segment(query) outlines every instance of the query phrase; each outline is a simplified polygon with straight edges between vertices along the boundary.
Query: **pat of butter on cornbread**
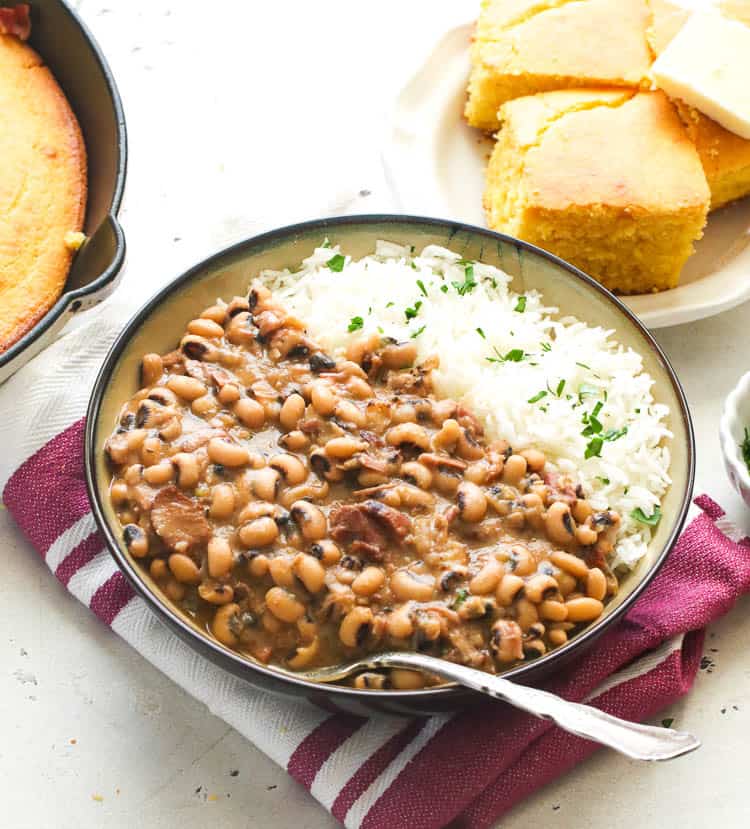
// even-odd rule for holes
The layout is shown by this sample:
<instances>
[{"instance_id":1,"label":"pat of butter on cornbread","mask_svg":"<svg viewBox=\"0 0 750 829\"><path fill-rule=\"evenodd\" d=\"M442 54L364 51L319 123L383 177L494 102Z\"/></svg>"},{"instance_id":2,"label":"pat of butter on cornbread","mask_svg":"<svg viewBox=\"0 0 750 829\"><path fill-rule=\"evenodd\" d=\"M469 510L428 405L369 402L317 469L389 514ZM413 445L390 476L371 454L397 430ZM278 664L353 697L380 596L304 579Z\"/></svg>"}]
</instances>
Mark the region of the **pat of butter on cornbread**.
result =
<instances>
[{"instance_id":1,"label":"pat of butter on cornbread","mask_svg":"<svg viewBox=\"0 0 750 829\"><path fill-rule=\"evenodd\" d=\"M710 194L698 155L671 103L662 91L594 90L553 91L510 101L500 108L502 127L488 167L484 204L489 226L535 244L575 264L610 289L627 294L652 292L675 287L681 270L705 224Z\"/></svg>"},{"instance_id":2,"label":"pat of butter on cornbread","mask_svg":"<svg viewBox=\"0 0 750 829\"><path fill-rule=\"evenodd\" d=\"M736 21L728 19L715 11L694 13L653 64L652 73L655 83L670 96L684 101L742 138L750 139L750 28Z\"/></svg>"}]
</instances>

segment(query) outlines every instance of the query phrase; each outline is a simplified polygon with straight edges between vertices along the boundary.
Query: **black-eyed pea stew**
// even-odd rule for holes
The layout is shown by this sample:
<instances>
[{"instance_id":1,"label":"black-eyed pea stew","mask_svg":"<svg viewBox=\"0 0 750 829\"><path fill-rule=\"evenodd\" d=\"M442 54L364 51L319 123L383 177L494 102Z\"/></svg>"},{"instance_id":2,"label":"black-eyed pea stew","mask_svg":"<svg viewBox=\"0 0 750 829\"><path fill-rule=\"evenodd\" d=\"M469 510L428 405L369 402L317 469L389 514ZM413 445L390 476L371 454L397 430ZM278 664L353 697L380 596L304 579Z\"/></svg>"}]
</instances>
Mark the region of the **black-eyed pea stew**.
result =
<instances>
[{"instance_id":1,"label":"black-eyed pea stew","mask_svg":"<svg viewBox=\"0 0 750 829\"><path fill-rule=\"evenodd\" d=\"M615 512L593 509L576 483L550 469L543 453L533 447L516 452L506 441L487 441L475 416L453 400L436 398L431 385L435 359L416 365L416 345L368 337L354 342L341 360L327 355L307 336L303 323L286 312L258 282L248 296L212 306L190 323L176 351L143 356L141 389L125 406L105 448L113 471L110 493L128 550L150 574L166 596L222 644L252 658L298 670L342 662L384 649L416 649L493 673L540 656L600 616L619 584L606 564L621 520ZM365 672L352 681L357 688L418 688L432 680L412 671L393 670L388 674Z\"/></svg>"}]
</instances>

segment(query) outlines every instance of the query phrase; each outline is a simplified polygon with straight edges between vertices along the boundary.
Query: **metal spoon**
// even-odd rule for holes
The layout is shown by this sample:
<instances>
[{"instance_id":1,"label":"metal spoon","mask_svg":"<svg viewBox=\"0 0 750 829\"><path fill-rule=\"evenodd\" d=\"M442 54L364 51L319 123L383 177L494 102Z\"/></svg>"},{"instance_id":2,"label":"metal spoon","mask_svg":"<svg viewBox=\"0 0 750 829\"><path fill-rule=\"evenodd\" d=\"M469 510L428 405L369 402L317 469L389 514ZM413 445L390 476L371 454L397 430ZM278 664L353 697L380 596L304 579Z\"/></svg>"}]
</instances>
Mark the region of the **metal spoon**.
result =
<instances>
[{"instance_id":1,"label":"metal spoon","mask_svg":"<svg viewBox=\"0 0 750 829\"><path fill-rule=\"evenodd\" d=\"M515 683L507 679L419 653L405 652L389 652L370 656L351 663L315 669L307 672L294 672L295 676L322 683L336 682L365 669L401 668L425 671L501 700L543 719L549 719L568 732L606 745L634 759L651 761L672 759L697 749L701 743L697 738L686 732L639 724L620 719L587 705L567 701L551 693Z\"/></svg>"}]
</instances>

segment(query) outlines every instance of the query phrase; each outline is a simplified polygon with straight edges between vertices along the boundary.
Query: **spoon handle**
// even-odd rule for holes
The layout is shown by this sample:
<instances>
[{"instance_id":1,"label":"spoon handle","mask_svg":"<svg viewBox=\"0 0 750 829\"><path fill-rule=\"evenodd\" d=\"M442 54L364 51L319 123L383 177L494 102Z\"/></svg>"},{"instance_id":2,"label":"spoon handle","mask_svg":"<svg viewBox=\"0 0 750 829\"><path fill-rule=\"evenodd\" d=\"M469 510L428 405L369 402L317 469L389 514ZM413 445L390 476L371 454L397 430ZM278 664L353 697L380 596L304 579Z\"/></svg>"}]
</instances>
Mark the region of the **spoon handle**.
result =
<instances>
[{"instance_id":1,"label":"spoon handle","mask_svg":"<svg viewBox=\"0 0 750 829\"><path fill-rule=\"evenodd\" d=\"M538 717L551 720L568 732L606 745L634 759L651 761L672 759L700 747L700 741L690 733L630 722L613 716L591 706L568 701L551 693L515 683L507 679L422 654L410 653L400 660L398 653L387 654L387 666L424 670L501 700Z\"/></svg>"}]
</instances>

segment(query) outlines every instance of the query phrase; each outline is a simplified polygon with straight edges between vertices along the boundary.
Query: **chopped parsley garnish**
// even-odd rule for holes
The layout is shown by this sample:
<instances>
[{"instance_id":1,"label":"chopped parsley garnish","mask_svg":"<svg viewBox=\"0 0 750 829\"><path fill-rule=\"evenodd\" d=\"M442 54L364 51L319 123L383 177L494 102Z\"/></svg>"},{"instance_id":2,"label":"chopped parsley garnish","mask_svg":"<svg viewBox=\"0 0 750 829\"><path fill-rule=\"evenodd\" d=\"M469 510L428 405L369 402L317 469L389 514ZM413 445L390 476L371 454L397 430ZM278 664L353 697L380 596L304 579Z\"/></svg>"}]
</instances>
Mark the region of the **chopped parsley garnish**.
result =
<instances>
[{"instance_id":1,"label":"chopped parsley garnish","mask_svg":"<svg viewBox=\"0 0 750 829\"><path fill-rule=\"evenodd\" d=\"M586 437L601 433L603 428L602 424L594 414L589 414L586 420L587 424L581 434Z\"/></svg>"},{"instance_id":2,"label":"chopped parsley garnish","mask_svg":"<svg viewBox=\"0 0 750 829\"><path fill-rule=\"evenodd\" d=\"M413 339L417 337L425 330L426 326L427 325L423 325L416 331L411 334L411 338Z\"/></svg>"},{"instance_id":3,"label":"chopped parsley garnish","mask_svg":"<svg viewBox=\"0 0 750 829\"><path fill-rule=\"evenodd\" d=\"M356 316L351 318L348 328L348 332L350 333L363 328L364 322L362 316Z\"/></svg>"},{"instance_id":4,"label":"chopped parsley garnish","mask_svg":"<svg viewBox=\"0 0 750 829\"><path fill-rule=\"evenodd\" d=\"M662 726L665 728L670 728L674 722L674 718L666 718L661 721Z\"/></svg>"},{"instance_id":5,"label":"chopped parsley garnish","mask_svg":"<svg viewBox=\"0 0 750 829\"><path fill-rule=\"evenodd\" d=\"M514 311L520 313L524 313L526 308L527 298L524 294L519 297L515 307L514 306Z\"/></svg>"},{"instance_id":6,"label":"chopped parsley garnish","mask_svg":"<svg viewBox=\"0 0 750 829\"><path fill-rule=\"evenodd\" d=\"M555 393L558 398L560 398L565 387L566 382L563 378L558 384Z\"/></svg>"},{"instance_id":7,"label":"chopped parsley garnish","mask_svg":"<svg viewBox=\"0 0 750 829\"><path fill-rule=\"evenodd\" d=\"M585 369L591 371L591 367L581 362L576 362L576 365Z\"/></svg>"},{"instance_id":8,"label":"chopped parsley garnish","mask_svg":"<svg viewBox=\"0 0 750 829\"><path fill-rule=\"evenodd\" d=\"M744 439L741 445L741 450L743 459L749 471L750 471L750 430L745 426L744 433Z\"/></svg>"},{"instance_id":9,"label":"chopped parsley garnish","mask_svg":"<svg viewBox=\"0 0 750 829\"><path fill-rule=\"evenodd\" d=\"M592 457L600 457L603 444L603 439L597 435L588 443L584 455L585 459L588 459Z\"/></svg>"},{"instance_id":10,"label":"chopped parsley garnish","mask_svg":"<svg viewBox=\"0 0 750 829\"><path fill-rule=\"evenodd\" d=\"M656 527L660 521L662 514L659 506L656 505L651 515L647 516L640 507L635 508L630 514L635 520L651 527Z\"/></svg>"},{"instance_id":11,"label":"chopped parsley garnish","mask_svg":"<svg viewBox=\"0 0 750 829\"><path fill-rule=\"evenodd\" d=\"M325 248L330 248L331 244L327 236L324 240L320 247Z\"/></svg>"},{"instance_id":12,"label":"chopped parsley garnish","mask_svg":"<svg viewBox=\"0 0 750 829\"><path fill-rule=\"evenodd\" d=\"M469 591L465 588L461 588L456 592L456 596L452 605L452 609L456 610L465 602L469 595Z\"/></svg>"},{"instance_id":13,"label":"chopped parsley garnish","mask_svg":"<svg viewBox=\"0 0 750 829\"><path fill-rule=\"evenodd\" d=\"M587 384L580 384L578 392L579 400L582 401L584 397L592 396L596 396L599 392L597 388Z\"/></svg>"},{"instance_id":14,"label":"chopped parsley garnish","mask_svg":"<svg viewBox=\"0 0 750 829\"><path fill-rule=\"evenodd\" d=\"M547 396L548 392L546 390L542 390L532 397L528 399L527 403L531 404L535 403Z\"/></svg>"},{"instance_id":15,"label":"chopped parsley garnish","mask_svg":"<svg viewBox=\"0 0 750 829\"><path fill-rule=\"evenodd\" d=\"M493 350L496 356L494 357L487 357L486 360L493 363L510 362L519 362L523 360L526 355L522 349L512 349L504 355L500 354L497 348L493 346Z\"/></svg>"},{"instance_id":16,"label":"chopped parsley garnish","mask_svg":"<svg viewBox=\"0 0 750 829\"><path fill-rule=\"evenodd\" d=\"M484 339L486 339L485 333L481 327L478 327L474 330Z\"/></svg>"},{"instance_id":17,"label":"chopped parsley garnish","mask_svg":"<svg viewBox=\"0 0 750 829\"><path fill-rule=\"evenodd\" d=\"M414 261L410 261L410 267L415 270L418 270L417 266Z\"/></svg>"},{"instance_id":18,"label":"chopped parsley garnish","mask_svg":"<svg viewBox=\"0 0 750 829\"><path fill-rule=\"evenodd\" d=\"M604 440L611 441L617 440L625 435L628 431L628 427L626 425L619 430L611 429L606 432L603 436Z\"/></svg>"},{"instance_id":19,"label":"chopped parsley garnish","mask_svg":"<svg viewBox=\"0 0 750 829\"><path fill-rule=\"evenodd\" d=\"M427 291L423 282L420 278L416 282L422 294L426 297L427 297Z\"/></svg>"},{"instance_id":20,"label":"chopped parsley garnish","mask_svg":"<svg viewBox=\"0 0 750 829\"><path fill-rule=\"evenodd\" d=\"M343 270L345 263L345 257L341 254L336 254L326 262L327 267L331 270L335 272L340 272Z\"/></svg>"},{"instance_id":21,"label":"chopped parsley garnish","mask_svg":"<svg viewBox=\"0 0 750 829\"><path fill-rule=\"evenodd\" d=\"M385 306L386 309L394 306L395 303L393 301L389 301Z\"/></svg>"},{"instance_id":22,"label":"chopped parsley garnish","mask_svg":"<svg viewBox=\"0 0 750 829\"><path fill-rule=\"evenodd\" d=\"M407 322L416 317L422 305L422 301L416 301L413 307L407 307L404 312L405 316Z\"/></svg>"},{"instance_id":23,"label":"chopped parsley garnish","mask_svg":"<svg viewBox=\"0 0 750 829\"><path fill-rule=\"evenodd\" d=\"M465 279L463 283L456 282L452 282L453 286L458 293L458 294L462 296L470 292L477 286L474 276L474 269L473 264L467 264L464 268Z\"/></svg>"},{"instance_id":24,"label":"chopped parsley garnish","mask_svg":"<svg viewBox=\"0 0 750 829\"><path fill-rule=\"evenodd\" d=\"M610 479L606 477L601 476L597 476L597 480L599 480L602 484L607 485L611 484L610 483Z\"/></svg>"},{"instance_id":25,"label":"chopped parsley garnish","mask_svg":"<svg viewBox=\"0 0 750 829\"><path fill-rule=\"evenodd\" d=\"M551 347L550 343L546 342L542 342L541 341L540 346L544 352L548 352L551 351Z\"/></svg>"}]
</instances>

